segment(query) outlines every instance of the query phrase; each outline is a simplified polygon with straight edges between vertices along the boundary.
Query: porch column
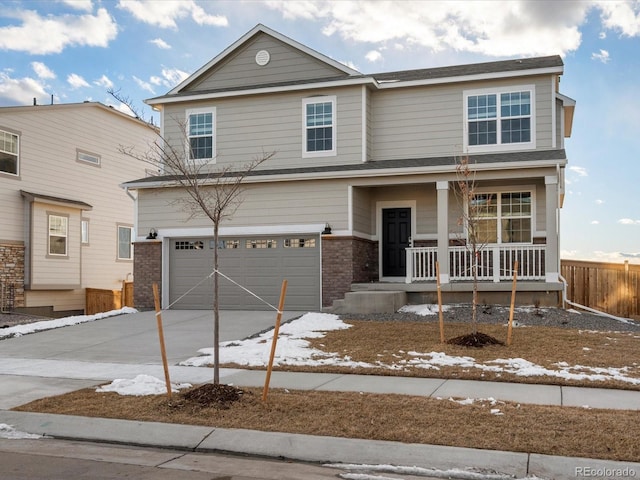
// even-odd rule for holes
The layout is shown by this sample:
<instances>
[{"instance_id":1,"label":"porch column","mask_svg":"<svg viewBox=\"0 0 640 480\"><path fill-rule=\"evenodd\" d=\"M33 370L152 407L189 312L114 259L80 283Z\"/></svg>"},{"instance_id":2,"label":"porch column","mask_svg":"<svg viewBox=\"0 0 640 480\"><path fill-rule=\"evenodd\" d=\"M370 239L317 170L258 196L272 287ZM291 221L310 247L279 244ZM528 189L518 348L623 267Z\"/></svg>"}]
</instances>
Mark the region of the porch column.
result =
<instances>
[{"instance_id":1,"label":"porch column","mask_svg":"<svg viewBox=\"0 0 640 480\"><path fill-rule=\"evenodd\" d=\"M437 254L440 271L440 282L443 284L450 282L449 251L449 236L448 217L449 181L436 181L437 193Z\"/></svg>"},{"instance_id":2,"label":"porch column","mask_svg":"<svg viewBox=\"0 0 640 480\"><path fill-rule=\"evenodd\" d=\"M559 238L558 234L559 230L558 225L559 220L558 215L558 210L559 206L558 199L558 180L557 176L545 176L546 207L546 229L545 280L548 282L559 282Z\"/></svg>"}]
</instances>

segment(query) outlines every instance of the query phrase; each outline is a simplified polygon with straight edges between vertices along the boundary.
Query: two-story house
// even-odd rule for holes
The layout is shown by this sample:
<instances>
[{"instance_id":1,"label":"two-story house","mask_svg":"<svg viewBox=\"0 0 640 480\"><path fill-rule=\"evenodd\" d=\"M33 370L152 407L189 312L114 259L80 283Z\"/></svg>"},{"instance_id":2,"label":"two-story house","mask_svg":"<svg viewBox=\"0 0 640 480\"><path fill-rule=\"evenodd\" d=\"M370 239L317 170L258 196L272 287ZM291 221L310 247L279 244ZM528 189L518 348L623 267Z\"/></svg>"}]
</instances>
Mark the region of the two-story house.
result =
<instances>
[{"instance_id":1,"label":"two-story house","mask_svg":"<svg viewBox=\"0 0 640 480\"><path fill-rule=\"evenodd\" d=\"M465 222L459 221L467 207L456 195L459 159L467 156L473 173L476 201L486 204L482 214L481 299L494 302L510 291L515 260L519 261L519 290L528 294L519 301L557 304L562 287L559 278L559 210L563 199L566 158L563 139L570 134L574 101L558 92L564 63L556 56L364 75L260 24L165 95L146 101L161 113L163 140L183 151L187 162L207 162L211 169L243 164L267 151L276 155L246 178L241 206L220 228L221 272L276 305L282 278L288 279L287 309L317 309L331 305L352 289L399 290L409 292L412 301L428 301L436 290L436 260L439 265L441 287L448 300L470 301L470 275ZM137 191L138 238L135 245L136 307L152 307L150 282L162 283L163 307L211 308L211 282L205 279L212 273L212 224L207 218L189 217L174 201L186 195L168 175L126 182L126 188ZM223 279L221 307L232 309L269 307ZM151 228L159 233L155 241L144 239Z\"/></svg>"},{"instance_id":2,"label":"two-story house","mask_svg":"<svg viewBox=\"0 0 640 480\"><path fill-rule=\"evenodd\" d=\"M148 124L100 103L86 102L74 104L60 104L4 107L0 108L0 281L0 304L2 308L48 316L60 316L84 312L85 306L85 288L120 289L124 280L133 280L134 198L119 186L124 180L144 176L148 166L118 152L120 145L144 146L158 135Z\"/></svg>"}]
</instances>

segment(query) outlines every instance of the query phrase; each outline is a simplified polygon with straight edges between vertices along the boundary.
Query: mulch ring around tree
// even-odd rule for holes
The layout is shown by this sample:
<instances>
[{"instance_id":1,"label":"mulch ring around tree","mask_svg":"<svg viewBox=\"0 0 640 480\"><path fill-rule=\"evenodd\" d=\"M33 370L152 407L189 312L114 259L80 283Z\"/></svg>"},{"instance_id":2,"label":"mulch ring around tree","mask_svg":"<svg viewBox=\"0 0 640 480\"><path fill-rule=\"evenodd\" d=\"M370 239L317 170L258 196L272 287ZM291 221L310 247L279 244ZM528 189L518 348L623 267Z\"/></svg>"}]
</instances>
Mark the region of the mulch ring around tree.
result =
<instances>
[{"instance_id":1,"label":"mulch ring around tree","mask_svg":"<svg viewBox=\"0 0 640 480\"><path fill-rule=\"evenodd\" d=\"M201 407L210 407L229 408L235 402L240 400L245 392L241 389L231 385L207 383L188 390L180 395L183 400L197 405Z\"/></svg>"},{"instance_id":2,"label":"mulch ring around tree","mask_svg":"<svg viewBox=\"0 0 640 480\"><path fill-rule=\"evenodd\" d=\"M503 345L505 343L489 335L479 332L475 332L477 333L473 333L460 336L447 340L446 343L456 345L468 347L480 348L491 345Z\"/></svg>"}]
</instances>

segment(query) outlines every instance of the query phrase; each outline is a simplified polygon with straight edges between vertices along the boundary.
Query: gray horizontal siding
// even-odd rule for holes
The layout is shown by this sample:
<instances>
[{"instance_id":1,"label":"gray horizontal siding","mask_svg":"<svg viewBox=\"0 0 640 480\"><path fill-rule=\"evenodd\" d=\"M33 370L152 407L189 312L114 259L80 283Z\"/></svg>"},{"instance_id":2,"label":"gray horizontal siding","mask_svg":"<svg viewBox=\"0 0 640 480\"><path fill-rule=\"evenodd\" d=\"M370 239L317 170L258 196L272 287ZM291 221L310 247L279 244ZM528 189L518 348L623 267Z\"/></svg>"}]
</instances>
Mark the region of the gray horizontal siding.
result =
<instances>
[{"instance_id":1,"label":"gray horizontal siding","mask_svg":"<svg viewBox=\"0 0 640 480\"><path fill-rule=\"evenodd\" d=\"M197 84L191 85L185 91L199 91L234 87L239 88L254 85L268 84L296 80L304 80L334 77L345 74L330 66L320 62L312 57L283 43L276 39L263 34L259 34L218 65ZM270 53L270 62L264 66L257 65L255 61L256 54L263 49Z\"/></svg>"},{"instance_id":2,"label":"gray horizontal siding","mask_svg":"<svg viewBox=\"0 0 640 480\"><path fill-rule=\"evenodd\" d=\"M184 105L171 104L165 107L164 122L164 135L177 149L185 144L184 123L186 119L186 109L195 108L216 107L216 138L217 164L246 163L265 152L275 152L275 156L263 167L270 169L288 167L331 165L339 165L362 162L362 129L361 125L362 107L362 96L360 87L350 87L329 91L323 90L254 96L203 102L194 102ZM303 133L302 126L302 99L325 94L335 95L337 104L337 141L338 155L331 157L302 158Z\"/></svg>"}]
</instances>

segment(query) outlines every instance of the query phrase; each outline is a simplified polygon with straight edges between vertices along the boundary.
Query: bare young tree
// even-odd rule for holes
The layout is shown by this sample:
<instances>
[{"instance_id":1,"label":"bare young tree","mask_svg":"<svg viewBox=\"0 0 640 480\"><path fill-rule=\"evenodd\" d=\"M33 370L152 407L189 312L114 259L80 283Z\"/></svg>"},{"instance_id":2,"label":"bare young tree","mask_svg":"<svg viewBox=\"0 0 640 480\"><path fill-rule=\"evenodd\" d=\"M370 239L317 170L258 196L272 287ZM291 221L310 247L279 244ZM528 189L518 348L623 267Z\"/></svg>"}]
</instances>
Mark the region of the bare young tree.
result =
<instances>
[{"instance_id":1,"label":"bare young tree","mask_svg":"<svg viewBox=\"0 0 640 480\"><path fill-rule=\"evenodd\" d=\"M461 213L459 224L463 226L467 233L465 243L470 259L470 265L473 282L472 293L472 334L477 336L478 277L479 263L482 251L486 245L486 235L483 230L484 224L484 213L489 206L486 201L486 196L478 195L475 177L475 171L470 168L468 156L462 156L456 166L456 175L455 192L460 204Z\"/></svg>"},{"instance_id":2,"label":"bare young tree","mask_svg":"<svg viewBox=\"0 0 640 480\"><path fill-rule=\"evenodd\" d=\"M191 218L204 215L210 219L213 225L214 237L213 307L214 315L214 384L219 384L219 331L220 323L219 300L219 230L222 223L232 217L242 202L243 181L255 170L274 156L276 152L262 153L243 165L232 164L212 165L213 159L205 161L191 158L191 148L188 141L188 125L184 122L178 122L181 128L181 138L170 141L159 136L146 152L138 152L129 147L120 147L121 152L130 157L148 164L170 178L171 185L182 189L186 195L175 201ZM129 99L110 89L108 93L125 105L139 118L141 118Z\"/></svg>"}]
</instances>

